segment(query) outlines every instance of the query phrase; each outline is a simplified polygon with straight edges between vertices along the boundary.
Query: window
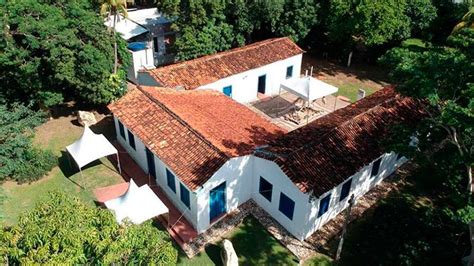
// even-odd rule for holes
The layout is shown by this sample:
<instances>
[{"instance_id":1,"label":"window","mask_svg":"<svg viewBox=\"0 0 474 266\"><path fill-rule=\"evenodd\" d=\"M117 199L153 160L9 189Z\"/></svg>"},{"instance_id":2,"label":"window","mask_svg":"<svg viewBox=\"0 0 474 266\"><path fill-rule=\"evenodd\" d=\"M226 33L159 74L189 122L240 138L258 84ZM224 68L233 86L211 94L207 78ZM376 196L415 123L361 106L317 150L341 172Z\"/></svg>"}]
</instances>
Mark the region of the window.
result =
<instances>
[{"instance_id":1,"label":"window","mask_svg":"<svg viewBox=\"0 0 474 266\"><path fill-rule=\"evenodd\" d=\"M273 185L266 180L262 177L260 177L259 189L259 193L265 198L269 201L271 202L272 198L272 191Z\"/></svg>"},{"instance_id":2,"label":"window","mask_svg":"<svg viewBox=\"0 0 474 266\"><path fill-rule=\"evenodd\" d=\"M231 97L232 95L232 86L230 85L231 86L227 86L223 88L223 93L228 96Z\"/></svg>"},{"instance_id":3,"label":"window","mask_svg":"<svg viewBox=\"0 0 474 266\"><path fill-rule=\"evenodd\" d=\"M121 121L117 120L118 121L119 129L120 136L125 140L126 139L125 134L125 132L123 124L122 125Z\"/></svg>"},{"instance_id":4,"label":"window","mask_svg":"<svg viewBox=\"0 0 474 266\"><path fill-rule=\"evenodd\" d=\"M283 193L281 193L280 198L279 207L279 211L281 212L291 220L293 219L294 210L295 204L295 202Z\"/></svg>"},{"instance_id":5,"label":"window","mask_svg":"<svg viewBox=\"0 0 474 266\"><path fill-rule=\"evenodd\" d=\"M180 197L182 202L189 208L190 208L190 194L188 189L181 183L180 184Z\"/></svg>"},{"instance_id":6,"label":"window","mask_svg":"<svg viewBox=\"0 0 474 266\"><path fill-rule=\"evenodd\" d=\"M349 194L351 187L352 181L352 177L351 179L347 181L347 182L342 185L341 193L340 196L340 200L338 201L341 201L345 199Z\"/></svg>"},{"instance_id":7,"label":"window","mask_svg":"<svg viewBox=\"0 0 474 266\"><path fill-rule=\"evenodd\" d=\"M129 144L132 148L136 150L134 135L128 130L128 138Z\"/></svg>"},{"instance_id":8,"label":"window","mask_svg":"<svg viewBox=\"0 0 474 266\"><path fill-rule=\"evenodd\" d=\"M378 175L381 162L381 159L383 158L380 158L378 159L373 163L371 173L371 177L374 177Z\"/></svg>"},{"instance_id":9,"label":"window","mask_svg":"<svg viewBox=\"0 0 474 266\"><path fill-rule=\"evenodd\" d=\"M318 214L318 218L322 216L322 215L328 211L330 200L331 194L329 194L320 201L320 204Z\"/></svg>"},{"instance_id":10,"label":"window","mask_svg":"<svg viewBox=\"0 0 474 266\"><path fill-rule=\"evenodd\" d=\"M175 178L174 174L169 171L169 169L166 169L167 183L168 187L174 192L176 193Z\"/></svg>"},{"instance_id":11,"label":"window","mask_svg":"<svg viewBox=\"0 0 474 266\"><path fill-rule=\"evenodd\" d=\"M293 75L293 66L288 66L286 70L286 77L287 79L292 77Z\"/></svg>"},{"instance_id":12,"label":"window","mask_svg":"<svg viewBox=\"0 0 474 266\"><path fill-rule=\"evenodd\" d=\"M398 153L396 159L396 161L400 160L403 156L402 154Z\"/></svg>"}]
</instances>

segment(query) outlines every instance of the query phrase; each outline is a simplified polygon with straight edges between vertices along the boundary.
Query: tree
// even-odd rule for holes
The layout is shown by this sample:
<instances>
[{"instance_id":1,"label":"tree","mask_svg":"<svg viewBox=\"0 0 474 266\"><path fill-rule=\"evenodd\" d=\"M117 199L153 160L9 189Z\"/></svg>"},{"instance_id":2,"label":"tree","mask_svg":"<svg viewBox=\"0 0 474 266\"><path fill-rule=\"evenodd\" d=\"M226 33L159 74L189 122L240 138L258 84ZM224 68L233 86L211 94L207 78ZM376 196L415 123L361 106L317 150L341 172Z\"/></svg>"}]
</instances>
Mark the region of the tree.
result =
<instances>
[{"instance_id":1,"label":"tree","mask_svg":"<svg viewBox=\"0 0 474 266\"><path fill-rule=\"evenodd\" d=\"M327 25L329 40L340 45L344 44L349 51L348 66L350 65L352 54L355 47L371 47L386 44L393 41L401 41L411 36L412 31L419 31L427 27L436 14L434 8L429 0L404 0L396 1L376 0L372 1L354 0L350 1L342 0L331 0L329 6Z\"/></svg>"},{"instance_id":2,"label":"tree","mask_svg":"<svg viewBox=\"0 0 474 266\"><path fill-rule=\"evenodd\" d=\"M394 48L381 58L381 61L391 67L391 77L397 85L397 91L403 94L426 102L426 108L427 116L425 120L418 124L416 137L423 143L440 143L448 145L454 145L459 156L453 156L452 164L460 164L464 166L467 189L473 193L472 167L474 163L474 57L474 30L467 28L455 33L447 39L447 46L429 46L425 48ZM418 148L420 152L425 152L434 146L431 145L422 146Z\"/></svg>"},{"instance_id":3,"label":"tree","mask_svg":"<svg viewBox=\"0 0 474 266\"><path fill-rule=\"evenodd\" d=\"M15 180L20 183L33 181L39 179L49 171L57 162L55 156L49 151L44 151L33 147L32 142L34 128L44 122L45 118L45 114L41 112L35 112L23 105L15 104L11 106L0 105L0 182L10 179Z\"/></svg>"},{"instance_id":4,"label":"tree","mask_svg":"<svg viewBox=\"0 0 474 266\"><path fill-rule=\"evenodd\" d=\"M173 28L181 33L177 38L175 45L178 59L185 60L225 50L258 40L280 36L289 36L295 41L300 41L308 34L311 28L317 22L316 12L319 7L313 0L277 0L273 1L223 0L216 1L202 0L187 0L183 1L173 0L162 0L158 2L159 8L168 16L174 20Z\"/></svg>"},{"instance_id":5,"label":"tree","mask_svg":"<svg viewBox=\"0 0 474 266\"><path fill-rule=\"evenodd\" d=\"M10 264L126 264L151 264L170 265L176 263L177 257L177 252L167 234L152 226L151 222L146 222L140 225L127 224L123 225L118 225L110 211L93 207L82 202L77 198L69 196L63 193L52 192L47 199L41 202L32 210L21 215L17 224L9 228L4 228L0 233L0 257L6 257Z\"/></svg>"},{"instance_id":6,"label":"tree","mask_svg":"<svg viewBox=\"0 0 474 266\"><path fill-rule=\"evenodd\" d=\"M457 23L452 32L453 33L455 33L466 27L469 28L474 29L474 7L470 7L472 8L466 13L458 24Z\"/></svg>"},{"instance_id":7,"label":"tree","mask_svg":"<svg viewBox=\"0 0 474 266\"><path fill-rule=\"evenodd\" d=\"M8 1L0 6L0 57L0 102L8 103L17 102L43 104L47 106L51 106L71 99L96 104L107 103L125 93L125 68L130 59L123 40L119 40L119 54L123 65L114 77L112 72L113 66L113 44L116 37L108 34L101 17L96 14L88 0L54 1L24 0L22 1Z\"/></svg>"},{"instance_id":8,"label":"tree","mask_svg":"<svg viewBox=\"0 0 474 266\"><path fill-rule=\"evenodd\" d=\"M119 20L121 15L126 18L128 17L127 8L127 4L126 0L105 0L101 5L100 14L108 19L113 18L113 25L112 27L114 35L114 64L113 73L116 74L118 66L118 56L117 39L116 24Z\"/></svg>"}]
</instances>

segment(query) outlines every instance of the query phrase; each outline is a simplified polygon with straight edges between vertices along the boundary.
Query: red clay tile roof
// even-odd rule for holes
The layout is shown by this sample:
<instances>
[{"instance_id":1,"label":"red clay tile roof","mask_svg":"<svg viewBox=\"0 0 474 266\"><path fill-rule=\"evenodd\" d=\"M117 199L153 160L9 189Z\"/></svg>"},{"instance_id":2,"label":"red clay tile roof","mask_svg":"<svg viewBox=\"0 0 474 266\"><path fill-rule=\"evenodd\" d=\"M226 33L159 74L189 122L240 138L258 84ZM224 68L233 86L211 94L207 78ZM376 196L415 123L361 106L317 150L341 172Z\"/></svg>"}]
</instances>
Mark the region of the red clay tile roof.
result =
<instances>
[{"instance_id":1,"label":"red clay tile roof","mask_svg":"<svg viewBox=\"0 0 474 266\"><path fill-rule=\"evenodd\" d=\"M268 141L282 135L284 131L240 104L236 102L219 92L207 90L183 91L154 87L141 87L130 90L123 98L108 106L114 115L155 154L193 191L202 185L231 157L246 155L252 153L255 147L263 145Z\"/></svg>"},{"instance_id":2,"label":"red clay tile roof","mask_svg":"<svg viewBox=\"0 0 474 266\"><path fill-rule=\"evenodd\" d=\"M276 38L254 43L246 46L195 59L158 68L150 71L151 75L164 87L174 88L178 86L182 86L186 89L193 89L216 81L220 79L240 73L303 53L303 50L299 47L287 37Z\"/></svg>"},{"instance_id":3,"label":"red clay tile roof","mask_svg":"<svg viewBox=\"0 0 474 266\"><path fill-rule=\"evenodd\" d=\"M397 95L393 88L385 88L357 102L314 121L308 125L291 132L277 139L264 149L259 150L255 155L275 161L303 193L311 192L318 197L330 190L354 174L384 153L378 141L385 137L391 125L399 123L412 123L417 121L423 114L420 104L412 99Z\"/></svg>"}]
</instances>

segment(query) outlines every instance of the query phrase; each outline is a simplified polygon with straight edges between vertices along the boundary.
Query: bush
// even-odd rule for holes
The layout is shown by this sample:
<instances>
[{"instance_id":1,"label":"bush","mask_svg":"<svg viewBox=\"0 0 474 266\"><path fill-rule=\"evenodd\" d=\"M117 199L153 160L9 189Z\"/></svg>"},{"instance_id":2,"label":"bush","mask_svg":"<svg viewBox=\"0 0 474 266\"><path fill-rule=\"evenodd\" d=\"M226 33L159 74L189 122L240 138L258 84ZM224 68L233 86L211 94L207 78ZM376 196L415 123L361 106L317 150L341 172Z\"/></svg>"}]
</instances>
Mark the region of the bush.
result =
<instances>
[{"instance_id":1,"label":"bush","mask_svg":"<svg viewBox=\"0 0 474 266\"><path fill-rule=\"evenodd\" d=\"M80 264L105 265L116 264L120 265L131 264L148 264L171 265L177 262L177 251L174 247L168 235L154 227L150 221L139 225L119 225L110 211L86 205L77 198L58 192L52 192L47 199L41 202L31 211L21 215L18 224L0 231L0 261L5 257L10 264Z\"/></svg>"},{"instance_id":2,"label":"bush","mask_svg":"<svg viewBox=\"0 0 474 266\"><path fill-rule=\"evenodd\" d=\"M34 148L32 142L34 135L34 128L45 121L45 113L40 111L34 111L23 105L18 104L14 104L10 106L4 105L0 105L0 182L8 179L15 180L20 183L37 180L47 173L56 163L56 159L50 151L44 151Z\"/></svg>"}]
</instances>

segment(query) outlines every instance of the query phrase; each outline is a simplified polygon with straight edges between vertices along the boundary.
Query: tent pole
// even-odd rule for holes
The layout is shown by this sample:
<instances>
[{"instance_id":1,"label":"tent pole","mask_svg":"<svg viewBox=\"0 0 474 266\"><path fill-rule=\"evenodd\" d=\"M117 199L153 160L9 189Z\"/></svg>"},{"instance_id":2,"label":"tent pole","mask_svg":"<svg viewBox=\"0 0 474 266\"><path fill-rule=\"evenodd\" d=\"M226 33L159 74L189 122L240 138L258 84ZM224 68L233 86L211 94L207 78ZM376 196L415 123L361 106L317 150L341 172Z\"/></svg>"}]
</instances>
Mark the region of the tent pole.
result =
<instances>
[{"instance_id":1,"label":"tent pole","mask_svg":"<svg viewBox=\"0 0 474 266\"><path fill-rule=\"evenodd\" d=\"M337 98L339 94L337 91L336 93L334 105L334 109L333 107L334 111L333 109L334 112L336 110L337 100L339 98Z\"/></svg>"},{"instance_id":2,"label":"tent pole","mask_svg":"<svg viewBox=\"0 0 474 266\"><path fill-rule=\"evenodd\" d=\"M309 101L306 101L306 109L307 107L306 114L306 126L308 124L309 120Z\"/></svg>"},{"instance_id":3,"label":"tent pole","mask_svg":"<svg viewBox=\"0 0 474 266\"><path fill-rule=\"evenodd\" d=\"M121 170L121 168L119 156L119 152L117 150L117 164L120 175L122 173Z\"/></svg>"}]
</instances>

